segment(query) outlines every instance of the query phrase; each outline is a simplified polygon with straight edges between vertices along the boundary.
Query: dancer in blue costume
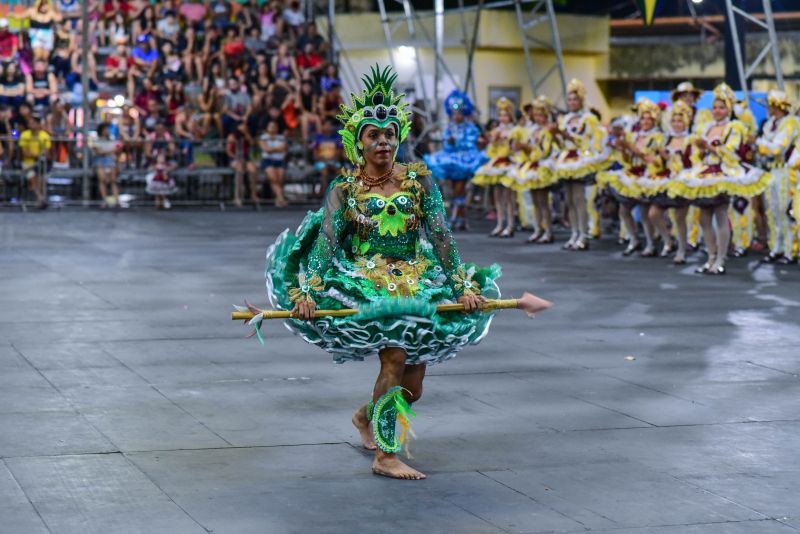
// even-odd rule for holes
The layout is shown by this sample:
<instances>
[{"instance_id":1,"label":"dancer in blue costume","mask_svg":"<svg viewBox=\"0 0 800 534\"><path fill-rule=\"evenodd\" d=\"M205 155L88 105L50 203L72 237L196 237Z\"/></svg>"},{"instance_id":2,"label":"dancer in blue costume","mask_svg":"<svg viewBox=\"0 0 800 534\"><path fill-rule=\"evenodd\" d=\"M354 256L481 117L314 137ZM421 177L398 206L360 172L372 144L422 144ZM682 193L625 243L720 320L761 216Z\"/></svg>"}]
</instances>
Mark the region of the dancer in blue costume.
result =
<instances>
[{"instance_id":1,"label":"dancer in blue costume","mask_svg":"<svg viewBox=\"0 0 800 534\"><path fill-rule=\"evenodd\" d=\"M443 150L425 156L425 160L434 177L440 180L452 180L453 196L451 215L451 224L454 230L467 230L465 198L465 188L468 180L471 179L477 169L489 159L477 147L480 129L469 119L473 112L473 105L467 95L458 90L453 90L444 101L450 121L441 133L444 145Z\"/></svg>"},{"instance_id":2,"label":"dancer in blue costume","mask_svg":"<svg viewBox=\"0 0 800 534\"><path fill-rule=\"evenodd\" d=\"M498 298L499 265L485 268L463 263L449 228L440 191L423 163L396 164L397 150L410 128L408 106L392 88L396 77L389 68L375 68L363 80L366 86L360 95L352 95L351 107L342 106L342 138L346 154L357 169L334 179L327 192L324 209L308 214L295 234L285 231L267 252L266 275L269 302L277 309L291 309L294 317L286 322L290 330L331 353L337 363L378 355L382 366L369 401L355 412L352 421L360 433L363 447L376 451L372 472L388 477L419 480L426 477L397 458L407 432L412 403L420 399L426 366L450 359L464 346L478 343L487 332L493 314L478 312L487 298ZM358 308L359 313L351 317L314 317L316 309ZM456 302L463 304L467 312L435 313L435 305ZM537 299L530 313L549 307L549 303ZM403 430L396 436L397 423Z\"/></svg>"}]
</instances>

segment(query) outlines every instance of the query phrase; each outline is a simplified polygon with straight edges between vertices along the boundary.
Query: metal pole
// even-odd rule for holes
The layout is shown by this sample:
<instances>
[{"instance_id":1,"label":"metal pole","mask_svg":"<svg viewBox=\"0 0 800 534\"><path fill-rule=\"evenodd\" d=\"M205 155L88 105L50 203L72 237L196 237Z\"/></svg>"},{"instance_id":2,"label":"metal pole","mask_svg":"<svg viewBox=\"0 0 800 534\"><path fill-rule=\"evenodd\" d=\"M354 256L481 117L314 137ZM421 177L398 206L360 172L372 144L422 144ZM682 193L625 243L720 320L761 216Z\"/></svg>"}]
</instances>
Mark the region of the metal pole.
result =
<instances>
[{"instance_id":1,"label":"metal pole","mask_svg":"<svg viewBox=\"0 0 800 534\"><path fill-rule=\"evenodd\" d=\"M89 137L89 129L88 120L90 115L89 96L89 67L88 63L89 47L89 16L88 1L82 1L81 6L82 32L81 39L81 44L82 48L81 52L82 70L81 68L83 122L82 127L82 175L83 179L82 184L82 189L83 205L88 207L91 196L90 177L90 169L89 160L90 156L88 143Z\"/></svg>"},{"instance_id":2,"label":"metal pole","mask_svg":"<svg viewBox=\"0 0 800 534\"><path fill-rule=\"evenodd\" d=\"M392 30L389 25L389 20L387 14L384 0L378 0L378 4L381 21L383 27L386 45L389 57L389 61L395 71L397 71L397 66L394 57L392 34Z\"/></svg>"},{"instance_id":3,"label":"metal pole","mask_svg":"<svg viewBox=\"0 0 800 534\"><path fill-rule=\"evenodd\" d=\"M478 9L475 14L472 38L469 44L468 51L467 68L466 79L464 85L464 93L471 89L473 102L476 102L477 96L473 73L474 67L473 69L474 56L477 45L478 36L483 3L483 0L479 0L478 5Z\"/></svg>"},{"instance_id":4,"label":"metal pole","mask_svg":"<svg viewBox=\"0 0 800 534\"><path fill-rule=\"evenodd\" d=\"M745 74L744 64L740 38L732 2L734 0L726 0L726 16L729 28L729 34L725 44L727 49L729 45L733 50L736 68L738 72L738 81L745 100L749 97ZM726 68L726 81L730 82L732 78L731 73L727 72ZM726 57L731 52L726 49ZM728 62L726 60L726 67Z\"/></svg>"},{"instance_id":5,"label":"metal pole","mask_svg":"<svg viewBox=\"0 0 800 534\"><path fill-rule=\"evenodd\" d=\"M328 31L329 53L329 59L330 63L336 63L335 43L334 34L335 14L335 0L328 0Z\"/></svg>"},{"instance_id":6,"label":"metal pole","mask_svg":"<svg viewBox=\"0 0 800 534\"><path fill-rule=\"evenodd\" d=\"M547 0L547 11L551 30L553 47L556 55L556 59L561 83L564 102L566 102L567 92L567 84L563 60L562 50L560 42L560 36L557 25L556 16L552 0Z\"/></svg>"},{"instance_id":7,"label":"metal pole","mask_svg":"<svg viewBox=\"0 0 800 534\"><path fill-rule=\"evenodd\" d=\"M415 60L417 72L423 99L426 103L426 119L432 122L433 116L424 81L423 72L417 39L415 25L414 26L412 7L409 0L403 0L402 3L407 22L409 36L413 44L415 55Z\"/></svg>"},{"instance_id":8,"label":"metal pole","mask_svg":"<svg viewBox=\"0 0 800 534\"><path fill-rule=\"evenodd\" d=\"M775 29L774 20L771 8L771 4L770 0L763 0L763 6L767 28L772 49L775 74L779 90L784 90L784 82L780 55L778 47L777 35Z\"/></svg>"},{"instance_id":9,"label":"metal pole","mask_svg":"<svg viewBox=\"0 0 800 534\"><path fill-rule=\"evenodd\" d=\"M435 0L435 13L434 26L435 40L435 52L436 60L434 64L433 111L434 118L438 119L440 103L439 94L440 68L440 57L443 61L443 46L444 0Z\"/></svg>"},{"instance_id":10,"label":"metal pole","mask_svg":"<svg viewBox=\"0 0 800 534\"><path fill-rule=\"evenodd\" d=\"M530 86L532 91L534 91L535 84L535 80L533 72L532 61L528 40L524 17L522 9L521 0L515 0L515 7L520 35L522 43Z\"/></svg>"}]
</instances>

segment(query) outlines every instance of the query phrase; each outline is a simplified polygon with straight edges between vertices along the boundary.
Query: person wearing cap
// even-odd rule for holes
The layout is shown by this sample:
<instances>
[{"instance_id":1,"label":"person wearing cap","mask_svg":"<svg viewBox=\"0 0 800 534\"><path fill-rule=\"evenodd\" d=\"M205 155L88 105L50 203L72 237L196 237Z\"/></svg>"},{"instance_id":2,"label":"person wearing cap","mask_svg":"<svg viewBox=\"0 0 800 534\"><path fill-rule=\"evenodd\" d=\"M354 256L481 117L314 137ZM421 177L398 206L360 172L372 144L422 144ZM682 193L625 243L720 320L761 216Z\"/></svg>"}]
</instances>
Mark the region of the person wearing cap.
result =
<instances>
[{"instance_id":1,"label":"person wearing cap","mask_svg":"<svg viewBox=\"0 0 800 534\"><path fill-rule=\"evenodd\" d=\"M768 170L773 177L766 194L770 253L762 260L767 263L781 263L785 264L797 262L798 250L797 220L789 212L789 207L792 202L797 184L797 170L788 165L790 159L796 150L795 145L800 137L800 124L797 117L791 114L792 105L787 94L783 91L771 90L768 94L768 118L764 125L762 134L756 141L757 161L761 167Z\"/></svg>"},{"instance_id":2,"label":"person wearing cap","mask_svg":"<svg viewBox=\"0 0 800 534\"><path fill-rule=\"evenodd\" d=\"M29 182L30 191L35 194L37 201L36 207L41 209L46 207L46 183L43 178L41 171L52 147L51 137L42 127L40 118L35 115L31 115L28 120L28 128L20 134L18 144L22 157L22 169Z\"/></svg>"},{"instance_id":3,"label":"person wearing cap","mask_svg":"<svg viewBox=\"0 0 800 534\"><path fill-rule=\"evenodd\" d=\"M157 71L159 64L159 53L157 49L152 46L150 35L144 34L137 37L137 46L134 47L131 54L133 60L133 64L129 70L128 79L128 98L133 99L137 80L154 77Z\"/></svg>"},{"instance_id":4,"label":"person wearing cap","mask_svg":"<svg viewBox=\"0 0 800 534\"><path fill-rule=\"evenodd\" d=\"M680 99L689 106L692 112L692 116L691 133L700 134L704 131L706 125L713 121L711 111L707 109L697 109L697 102L702 95L703 91L694 87L693 83L689 81L685 81L678 84L671 94L671 99L673 103Z\"/></svg>"},{"instance_id":5,"label":"person wearing cap","mask_svg":"<svg viewBox=\"0 0 800 534\"><path fill-rule=\"evenodd\" d=\"M8 19L4 17L0 19L0 64L5 65L16 60L19 47L18 39L17 36L8 31L9 27Z\"/></svg>"}]
</instances>

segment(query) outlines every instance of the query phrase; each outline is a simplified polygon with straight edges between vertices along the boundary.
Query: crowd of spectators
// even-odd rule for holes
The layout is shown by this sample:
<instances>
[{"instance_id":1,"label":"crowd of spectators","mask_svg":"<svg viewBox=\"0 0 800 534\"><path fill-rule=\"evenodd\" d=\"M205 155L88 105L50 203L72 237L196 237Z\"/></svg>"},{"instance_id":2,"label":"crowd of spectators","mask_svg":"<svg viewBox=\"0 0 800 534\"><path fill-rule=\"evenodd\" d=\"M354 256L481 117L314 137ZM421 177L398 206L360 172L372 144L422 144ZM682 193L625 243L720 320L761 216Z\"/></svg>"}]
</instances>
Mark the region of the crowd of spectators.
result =
<instances>
[{"instance_id":1,"label":"crowd of spectators","mask_svg":"<svg viewBox=\"0 0 800 534\"><path fill-rule=\"evenodd\" d=\"M236 169L236 202L260 200L260 176L269 180L278 207L286 204L281 183L289 146L304 146L302 157L315 161L322 180L330 179L331 168L342 164L342 147L336 136L335 117L343 100L336 65L329 61L329 45L296 0L170 0L131 0L89 1L89 92L83 94L81 0L37 0L25 10L9 10L0 22L0 156L6 166L22 165L19 145L14 143L35 116L52 141L46 152L54 165L75 165L83 119L89 123L93 132L102 130L102 137L117 141L115 151L95 150L96 159L102 162L103 185L116 179L107 172L111 155L118 169L133 166L152 167L162 154L177 167L192 168L196 165L198 140L218 140L217 164ZM85 98L89 101L90 117L80 113Z\"/></svg>"}]
</instances>

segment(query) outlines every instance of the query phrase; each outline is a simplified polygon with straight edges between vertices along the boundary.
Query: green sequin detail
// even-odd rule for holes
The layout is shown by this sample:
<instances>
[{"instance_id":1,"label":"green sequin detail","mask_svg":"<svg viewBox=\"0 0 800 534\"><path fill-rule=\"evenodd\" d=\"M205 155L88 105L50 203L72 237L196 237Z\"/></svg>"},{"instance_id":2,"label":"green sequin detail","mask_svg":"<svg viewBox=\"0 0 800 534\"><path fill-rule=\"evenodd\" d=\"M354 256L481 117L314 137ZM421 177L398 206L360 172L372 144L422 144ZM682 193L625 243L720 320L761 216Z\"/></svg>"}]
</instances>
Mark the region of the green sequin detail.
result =
<instances>
[{"instance_id":1,"label":"green sequin detail","mask_svg":"<svg viewBox=\"0 0 800 534\"><path fill-rule=\"evenodd\" d=\"M386 453L395 453L401 450L401 443L397 436L396 427L398 415L409 419L416 416L403 396L401 386L395 386L390 389L376 401L372 409L373 436L378 447Z\"/></svg>"}]
</instances>

